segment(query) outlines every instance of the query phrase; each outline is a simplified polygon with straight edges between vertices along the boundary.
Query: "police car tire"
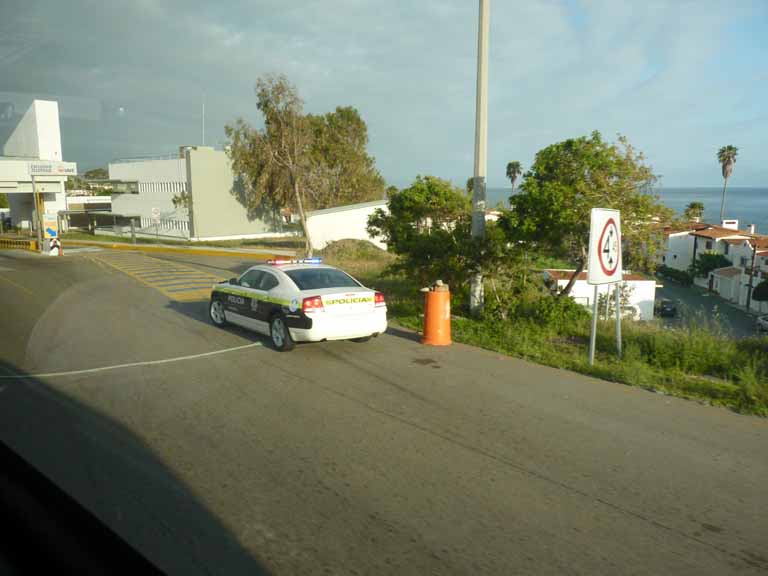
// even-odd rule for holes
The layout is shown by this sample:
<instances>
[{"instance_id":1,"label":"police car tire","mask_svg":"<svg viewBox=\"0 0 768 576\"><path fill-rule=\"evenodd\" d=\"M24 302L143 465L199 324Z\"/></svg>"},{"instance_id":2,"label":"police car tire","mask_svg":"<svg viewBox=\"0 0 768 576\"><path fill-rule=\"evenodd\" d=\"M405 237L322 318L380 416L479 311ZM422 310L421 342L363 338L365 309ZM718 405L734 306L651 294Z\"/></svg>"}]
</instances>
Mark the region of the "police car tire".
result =
<instances>
[{"instance_id":1,"label":"police car tire","mask_svg":"<svg viewBox=\"0 0 768 576\"><path fill-rule=\"evenodd\" d=\"M224 314L224 310L223 305L220 300L215 300L211 300L209 307L209 316L214 325L221 327L226 326L228 323ZM222 321L217 321L213 313L213 305L217 304L221 307Z\"/></svg>"},{"instance_id":2,"label":"police car tire","mask_svg":"<svg viewBox=\"0 0 768 576\"><path fill-rule=\"evenodd\" d=\"M372 336L367 336L363 337L353 338L352 341L356 343L364 343L370 341L372 338Z\"/></svg>"},{"instance_id":3,"label":"police car tire","mask_svg":"<svg viewBox=\"0 0 768 576\"><path fill-rule=\"evenodd\" d=\"M286 325L284 316L280 314L276 314L270 321L270 339L275 349L282 352L286 352L292 350L295 346L295 344ZM282 332L284 336L279 343L275 341L275 332L276 330L280 331L280 324L282 327Z\"/></svg>"}]
</instances>

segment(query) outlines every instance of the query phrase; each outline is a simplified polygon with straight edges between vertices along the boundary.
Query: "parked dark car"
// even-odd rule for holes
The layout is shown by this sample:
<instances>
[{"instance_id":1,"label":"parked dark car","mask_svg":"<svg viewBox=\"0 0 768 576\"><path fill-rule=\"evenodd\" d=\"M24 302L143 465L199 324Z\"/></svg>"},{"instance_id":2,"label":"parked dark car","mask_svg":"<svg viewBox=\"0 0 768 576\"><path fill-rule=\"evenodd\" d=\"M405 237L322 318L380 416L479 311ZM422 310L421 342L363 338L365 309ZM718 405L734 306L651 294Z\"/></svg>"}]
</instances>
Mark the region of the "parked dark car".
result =
<instances>
[{"instance_id":1,"label":"parked dark car","mask_svg":"<svg viewBox=\"0 0 768 576\"><path fill-rule=\"evenodd\" d=\"M677 311L676 304L674 301L667 299L663 299L656 302L656 312L658 316L665 317L672 317L676 316Z\"/></svg>"}]
</instances>

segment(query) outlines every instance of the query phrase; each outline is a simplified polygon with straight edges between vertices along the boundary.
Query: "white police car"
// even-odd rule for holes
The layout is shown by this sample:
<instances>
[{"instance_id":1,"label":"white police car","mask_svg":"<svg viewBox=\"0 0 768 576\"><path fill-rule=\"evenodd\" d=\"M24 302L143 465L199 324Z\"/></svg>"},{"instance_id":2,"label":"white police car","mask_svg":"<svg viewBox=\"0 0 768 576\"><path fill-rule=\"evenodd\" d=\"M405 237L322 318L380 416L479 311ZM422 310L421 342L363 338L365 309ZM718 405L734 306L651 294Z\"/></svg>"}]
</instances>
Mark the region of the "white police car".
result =
<instances>
[{"instance_id":1,"label":"white police car","mask_svg":"<svg viewBox=\"0 0 768 576\"><path fill-rule=\"evenodd\" d=\"M269 336L275 348L281 351L292 350L296 341L351 340L365 341L384 332L387 328L386 305L383 294L367 288L342 270L322 264L319 258L302 260L273 260L264 265L253 266L239 277L214 285L209 308L211 320L218 326L233 323Z\"/></svg>"}]
</instances>

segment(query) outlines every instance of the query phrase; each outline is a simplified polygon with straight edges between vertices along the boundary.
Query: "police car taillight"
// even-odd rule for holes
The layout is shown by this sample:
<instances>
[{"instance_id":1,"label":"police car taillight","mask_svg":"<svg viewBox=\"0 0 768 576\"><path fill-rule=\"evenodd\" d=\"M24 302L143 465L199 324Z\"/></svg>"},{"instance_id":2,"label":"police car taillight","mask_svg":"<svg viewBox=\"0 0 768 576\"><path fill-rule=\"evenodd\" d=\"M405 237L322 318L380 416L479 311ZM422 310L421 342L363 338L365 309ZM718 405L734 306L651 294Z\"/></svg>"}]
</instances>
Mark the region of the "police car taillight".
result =
<instances>
[{"instance_id":1,"label":"police car taillight","mask_svg":"<svg viewBox=\"0 0 768 576\"><path fill-rule=\"evenodd\" d=\"M374 299L374 303L375 307L379 307L387 305L386 304L384 295L380 292L375 292Z\"/></svg>"},{"instance_id":2,"label":"police car taillight","mask_svg":"<svg viewBox=\"0 0 768 576\"><path fill-rule=\"evenodd\" d=\"M303 299L302 304L302 311L305 313L309 313L319 311L324 311L324 308L321 296L314 296L312 297L308 297Z\"/></svg>"}]
</instances>

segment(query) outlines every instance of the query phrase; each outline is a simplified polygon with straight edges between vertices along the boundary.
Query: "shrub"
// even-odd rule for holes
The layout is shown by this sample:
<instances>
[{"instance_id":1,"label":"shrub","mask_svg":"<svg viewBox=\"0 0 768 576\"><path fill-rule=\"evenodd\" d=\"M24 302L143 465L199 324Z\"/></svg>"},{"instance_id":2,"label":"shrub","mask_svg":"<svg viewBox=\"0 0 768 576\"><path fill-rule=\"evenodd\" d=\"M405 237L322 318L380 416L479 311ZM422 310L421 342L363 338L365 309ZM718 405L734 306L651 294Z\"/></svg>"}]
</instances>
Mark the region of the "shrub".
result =
<instances>
[{"instance_id":1,"label":"shrub","mask_svg":"<svg viewBox=\"0 0 768 576\"><path fill-rule=\"evenodd\" d=\"M659 274L675 281L685 286L690 286L693 282L693 276L687 271L679 270L665 266L661 266L657 269Z\"/></svg>"}]
</instances>

